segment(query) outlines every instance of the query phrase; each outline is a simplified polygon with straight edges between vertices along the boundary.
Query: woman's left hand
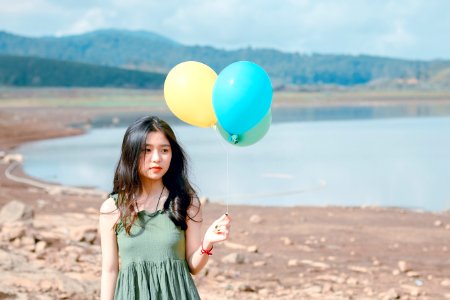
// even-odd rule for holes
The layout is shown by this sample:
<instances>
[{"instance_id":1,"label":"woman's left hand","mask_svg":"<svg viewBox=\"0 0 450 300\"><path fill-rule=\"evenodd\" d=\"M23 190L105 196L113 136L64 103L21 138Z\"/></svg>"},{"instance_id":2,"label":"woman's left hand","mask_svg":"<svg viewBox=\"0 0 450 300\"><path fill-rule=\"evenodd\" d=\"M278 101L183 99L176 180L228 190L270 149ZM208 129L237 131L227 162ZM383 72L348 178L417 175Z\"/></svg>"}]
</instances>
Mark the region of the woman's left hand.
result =
<instances>
[{"instance_id":1,"label":"woman's left hand","mask_svg":"<svg viewBox=\"0 0 450 300\"><path fill-rule=\"evenodd\" d=\"M227 214L223 214L219 219L215 220L212 224L207 230L204 237L204 242L212 244L223 241L228 239L230 231L231 221L231 217Z\"/></svg>"}]
</instances>

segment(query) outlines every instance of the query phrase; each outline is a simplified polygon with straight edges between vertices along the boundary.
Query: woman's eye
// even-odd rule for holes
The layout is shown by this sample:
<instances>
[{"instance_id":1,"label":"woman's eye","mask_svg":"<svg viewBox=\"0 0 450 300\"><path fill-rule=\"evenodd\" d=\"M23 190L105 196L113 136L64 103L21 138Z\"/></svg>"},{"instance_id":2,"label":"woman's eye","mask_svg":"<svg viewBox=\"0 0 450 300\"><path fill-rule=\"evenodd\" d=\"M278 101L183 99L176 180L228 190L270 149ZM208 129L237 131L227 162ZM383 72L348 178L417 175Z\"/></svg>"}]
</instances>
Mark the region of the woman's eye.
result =
<instances>
[{"instance_id":1,"label":"woman's eye","mask_svg":"<svg viewBox=\"0 0 450 300\"><path fill-rule=\"evenodd\" d=\"M167 153L170 151L167 149L162 149L162 153Z\"/></svg>"},{"instance_id":2,"label":"woman's eye","mask_svg":"<svg viewBox=\"0 0 450 300\"><path fill-rule=\"evenodd\" d=\"M144 150L148 153L151 152L151 149L148 148Z\"/></svg>"}]
</instances>

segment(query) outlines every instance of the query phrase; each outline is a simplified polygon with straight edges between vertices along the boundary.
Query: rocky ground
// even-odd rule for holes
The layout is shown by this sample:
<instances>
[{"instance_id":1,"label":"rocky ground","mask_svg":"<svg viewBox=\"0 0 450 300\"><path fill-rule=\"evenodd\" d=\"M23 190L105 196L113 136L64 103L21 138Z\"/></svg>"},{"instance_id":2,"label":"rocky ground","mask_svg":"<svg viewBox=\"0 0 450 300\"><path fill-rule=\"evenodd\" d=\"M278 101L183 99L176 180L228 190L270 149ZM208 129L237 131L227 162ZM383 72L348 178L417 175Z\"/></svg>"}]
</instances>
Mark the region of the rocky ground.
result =
<instances>
[{"instance_id":1,"label":"rocky ground","mask_svg":"<svg viewBox=\"0 0 450 300\"><path fill-rule=\"evenodd\" d=\"M233 218L233 234L231 240L215 248L214 254L204 271L195 277L203 299L440 299L450 298L449 240L450 232L450 218L449 214L414 213L402 210L375 208L347 208L329 207L325 208L297 207L293 209L232 206L230 211ZM0 237L0 299L97 299L99 294L100 260L101 256L97 233L97 211L94 205L81 210L72 208L58 213L46 213L44 208L54 201L53 196L38 200L36 209L21 202L12 201L4 205L0 213L1 230ZM223 212L224 207L217 204L205 203L206 224Z\"/></svg>"},{"instance_id":2,"label":"rocky ground","mask_svg":"<svg viewBox=\"0 0 450 300\"><path fill-rule=\"evenodd\" d=\"M229 242L217 246L206 268L195 277L202 299L450 299L450 214L446 212L434 213L372 207L296 207L290 208L268 207L230 206L230 213L233 218L232 236ZM35 186L9 179L8 173L16 178L27 178L20 169L20 157L14 155L14 147L26 141L81 133L80 129L69 128L68 123L88 123L99 114L97 110L48 108L30 109L26 108L0 109L0 299L97 299L99 295L100 263L101 255L97 232L98 208L105 196L105 192L73 189L43 184ZM225 211L223 205L210 201L203 206L206 225Z\"/></svg>"}]
</instances>

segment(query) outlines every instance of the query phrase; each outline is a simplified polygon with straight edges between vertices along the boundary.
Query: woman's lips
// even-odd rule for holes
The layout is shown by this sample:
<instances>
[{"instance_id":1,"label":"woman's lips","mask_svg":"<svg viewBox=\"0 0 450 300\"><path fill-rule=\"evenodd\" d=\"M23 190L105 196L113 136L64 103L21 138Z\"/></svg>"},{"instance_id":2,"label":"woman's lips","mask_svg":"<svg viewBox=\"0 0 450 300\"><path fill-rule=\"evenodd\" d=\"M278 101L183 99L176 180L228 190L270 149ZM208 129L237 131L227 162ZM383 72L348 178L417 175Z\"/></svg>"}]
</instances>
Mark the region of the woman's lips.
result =
<instances>
[{"instance_id":1,"label":"woman's lips","mask_svg":"<svg viewBox=\"0 0 450 300\"><path fill-rule=\"evenodd\" d=\"M162 170L162 168L160 167L151 167L150 170L156 172L158 172Z\"/></svg>"}]
</instances>

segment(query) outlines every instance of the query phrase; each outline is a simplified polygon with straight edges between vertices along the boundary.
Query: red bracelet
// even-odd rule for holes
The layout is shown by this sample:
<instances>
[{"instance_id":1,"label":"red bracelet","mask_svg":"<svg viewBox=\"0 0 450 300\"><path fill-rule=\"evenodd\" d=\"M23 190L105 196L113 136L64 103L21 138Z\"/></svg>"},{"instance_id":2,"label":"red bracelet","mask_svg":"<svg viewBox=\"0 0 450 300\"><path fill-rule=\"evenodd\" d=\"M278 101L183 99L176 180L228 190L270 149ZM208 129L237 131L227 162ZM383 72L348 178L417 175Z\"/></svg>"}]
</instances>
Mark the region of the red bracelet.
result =
<instances>
[{"instance_id":1,"label":"red bracelet","mask_svg":"<svg viewBox=\"0 0 450 300\"><path fill-rule=\"evenodd\" d=\"M213 245L210 250L207 250L203 248L203 241L202 239L201 246L201 254L206 254L210 256L212 255Z\"/></svg>"}]
</instances>

